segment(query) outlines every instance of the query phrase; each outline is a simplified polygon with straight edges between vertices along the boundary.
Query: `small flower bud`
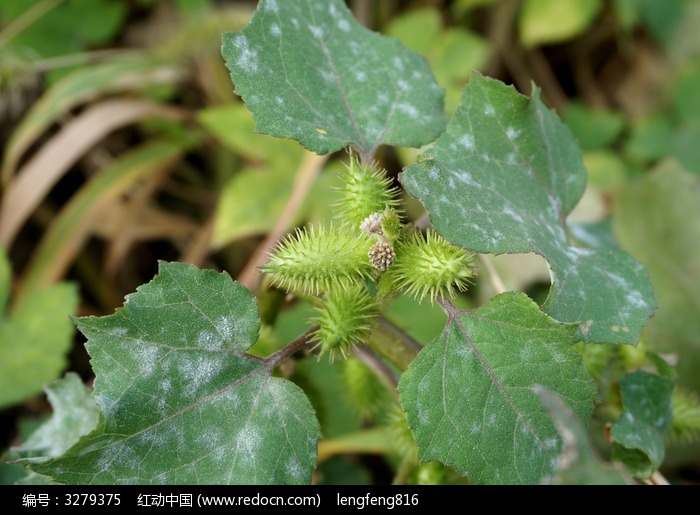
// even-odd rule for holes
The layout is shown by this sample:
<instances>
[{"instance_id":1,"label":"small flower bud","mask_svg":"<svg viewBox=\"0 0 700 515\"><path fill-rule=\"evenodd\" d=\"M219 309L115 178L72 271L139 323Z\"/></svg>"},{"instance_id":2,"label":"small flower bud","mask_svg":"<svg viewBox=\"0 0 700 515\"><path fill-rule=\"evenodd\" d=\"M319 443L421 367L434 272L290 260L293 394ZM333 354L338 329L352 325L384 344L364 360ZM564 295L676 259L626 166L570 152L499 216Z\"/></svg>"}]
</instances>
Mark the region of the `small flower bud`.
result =
<instances>
[{"instance_id":1,"label":"small flower bud","mask_svg":"<svg viewBox=\"0 0 700 515\"><path fill-rule=\"evenodd\" d=\"M396 257L394 250L389 243L383 241L375 244L368 253L370 262L373 267L382 271L389 269L394 262Z\"/></svg>"},{"instance_id":2,"label":"small flower bud","mask_svg":"<svg viewBox=\"0 0 700 515\"><path fill-rule=\"evenodd\" d=\"M382 229L383 217L382 213L377 212L370 215L361 222L360 226L360 230L368 234L382 234Z\"/></svg>"}]
</instances>

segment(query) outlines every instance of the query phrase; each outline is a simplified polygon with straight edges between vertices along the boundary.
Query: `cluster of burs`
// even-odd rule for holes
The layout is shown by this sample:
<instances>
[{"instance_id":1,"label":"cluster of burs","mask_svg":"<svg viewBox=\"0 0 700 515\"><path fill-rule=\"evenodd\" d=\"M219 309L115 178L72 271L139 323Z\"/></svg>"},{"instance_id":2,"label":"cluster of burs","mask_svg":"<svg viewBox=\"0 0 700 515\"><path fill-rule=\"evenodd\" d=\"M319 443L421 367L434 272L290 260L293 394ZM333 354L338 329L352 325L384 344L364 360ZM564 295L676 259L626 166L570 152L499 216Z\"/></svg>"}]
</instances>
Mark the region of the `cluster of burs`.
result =
<instances>
[{"instance_id":1,"label":"cluster of burs","mask_svg":"<svg viewBox=\"0 0 700 515\"><path fill-rule=\"evenodd\" d=\"M338 352L345 357L354 345L367 341L372 328L372 321L381 305L394 295L403 293L411 295L420 301L428 298L432 303L441 297L452 297L459 291L464 291L474 275L474 255L465 249L451 244L430 228L424 234L413 225L402 222L398 188L391 187L391 180L376 164L363 162L353 153L342 174L341 198L335 205L334 221L327 227L310 227L298 230L279 244L261 271L271 275L273 284L297 295L312 299L317 315L312 321L319 326L313 337L320 347L320 355L328 353L332 360Z\"/></svg>"}]
</instances>

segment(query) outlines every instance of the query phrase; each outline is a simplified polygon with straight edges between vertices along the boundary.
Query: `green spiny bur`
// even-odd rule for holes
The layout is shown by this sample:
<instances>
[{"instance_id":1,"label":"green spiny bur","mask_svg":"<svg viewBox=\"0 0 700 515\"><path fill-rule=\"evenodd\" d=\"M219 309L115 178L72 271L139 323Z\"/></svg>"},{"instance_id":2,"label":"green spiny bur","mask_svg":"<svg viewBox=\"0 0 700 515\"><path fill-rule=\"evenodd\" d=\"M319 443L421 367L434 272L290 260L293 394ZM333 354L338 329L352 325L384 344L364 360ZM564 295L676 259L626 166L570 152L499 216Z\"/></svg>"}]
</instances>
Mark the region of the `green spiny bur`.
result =
<instances>
[{"instance_id":1,"label":"green spiny bur","mask_svg":"<svg viewBox=\"0 0 700 515\"><path fill-rule=\"evenodd\" d=\"M465 291L475 274L474 267L474 254L461 247L453 245L432 230L428 230L425 236L417 231L409 232L396 246L396 260L380 280L381 290L385 292L397 289L406 293L421 301L427 296L433 303L439 295L452 297L459 291Z\"/></svg>"},{"instance_id":2,"label":"green spiny bur","mask_svg":"<svg viewBox=\"0 0 700 515\"><path fill-rule=\"evenodd\" d=\"M340 174L344 184L340 190L341 198L336 205L337 213L336 217L344 222L357 226L372 214L383 211L386 207L396 207L399 203L397 196L399 191L391 186L391 181L376 164L368 164L360 162L355 156L351 156L349 164Z\"/></svg>"},{"instance_id":3,"label":"green spiny bur","mask_svg":"<svg viewBox=\"0 0 700 515\"><path fill-rule=\"evenodd\" d=\"M700 398L693 392L677 388L672 393L673 417L673 422L668 437L669 441L676 444L687 444L695 442L700 438Z\"/></svg>"},{"instance_id":4,"label":"green spiny bur","mask_svg":"<svg viewBox=\"0 0 700 515\"><path fill-rule=\"evenodd\" d=\"M338 352L345 358L354 345L366 342L370 334L372 318L376 315L377 304L362 287L350 287L342 289L336 288L328 293L326 297L315 310L318 315L311 320L320 326L314 333L313 338L320 347L320 356L328 353L332 362Z\"/></svg>"},{"instance_id":5,"label":"green spiny bur","mask_svg":"<svg viewBox=\"0 0 700 515\"><path fill-rule=\"evenodd\" d=\"M269 263L260 268L262 272L271 274L275 284L295 293L316 295L345 288L352 284L358 284L362 278L369 275L371 268L367 254L372 245L372 241L369 236L346 226L326 228L322 227L316 228L312 226L307 229L298 229L295 235L291 235L281 242L273 254Z\"/></svg>"}]
</instances>

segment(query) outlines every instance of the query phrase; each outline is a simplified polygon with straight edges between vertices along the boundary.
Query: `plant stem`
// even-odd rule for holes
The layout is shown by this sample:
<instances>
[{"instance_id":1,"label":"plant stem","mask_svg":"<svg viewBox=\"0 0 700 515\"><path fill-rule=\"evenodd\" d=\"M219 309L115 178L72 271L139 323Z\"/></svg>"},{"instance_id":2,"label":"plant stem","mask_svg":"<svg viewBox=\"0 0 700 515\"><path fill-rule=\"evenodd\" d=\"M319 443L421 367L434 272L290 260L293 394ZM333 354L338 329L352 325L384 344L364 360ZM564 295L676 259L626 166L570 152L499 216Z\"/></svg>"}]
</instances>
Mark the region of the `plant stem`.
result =
<instances>
[{"instance_id":1,"label":"plant stem","mask_svg":"<svg viewBox=\"0 0 700 515\"><path fill-rule=\"evenodd\" d=\"M419 343L383 316L381 316L373 328L369 343L370 347L384 357L393 363L402 370L406 370L422 347Z\"/></svg>"},{"instance_id":2,"label":"plant stem","mask_svg":"<svg viewBox=\"0 0 700 515\"><path fill-rule=\"evenodd\" d=\"M670 485L669 481L657 470L653 474L650 479L644 480L644 484L655 485Z\"/></svg>"},{"instance_id":3,"label":"plant stem","mask_svg":"<svg viewBox=\"0 0 700 515\"><path fill-rule=\"evenodd\" d=\"M310 343L309 341L313 333L318 329L317 324L309 329L290 343L281 349L264 359L265 365L268 370L271 371L286 359L302 349Z\"/></svg>"},{"instance_id":4,"label":"plant stem","mask_svg":"<svg viewBox=\"0 0 700 515\"><path fill-rule=\"evenodd\" d=\"M273 229L255 251L253 255L239 275L237 281L252 291L256 289L259 282L258 268L267 262L269 253L288 230L297 212L328 157L322 156L309 152L304 155L297 173L294 188L286 204Z\"/></svg>"},{"instance_id":5,"label":"plant stem","mask_svg":"<svg viewBox=\"0 0 700 515\"><path fill-rule=\"evenodd\" d=\"M360 347L355 350L355 354L359 360L360 360L371 369L387 388L387 389L396 395L396 387L398 384L398 378L391 368L372 351L365 347Z\"/></svg>"},{"instance_id":6,"label":"plant stem","mask_svg":"<svg viewBox=\"0 0 700 515\"><path fill-rule=\"evenodd\" d=\"M392 483L394 485L402 485L406 483L411 473L415 467L415 460L413 455L407 454L402 460Z\"/></svg>"}]
</instances>

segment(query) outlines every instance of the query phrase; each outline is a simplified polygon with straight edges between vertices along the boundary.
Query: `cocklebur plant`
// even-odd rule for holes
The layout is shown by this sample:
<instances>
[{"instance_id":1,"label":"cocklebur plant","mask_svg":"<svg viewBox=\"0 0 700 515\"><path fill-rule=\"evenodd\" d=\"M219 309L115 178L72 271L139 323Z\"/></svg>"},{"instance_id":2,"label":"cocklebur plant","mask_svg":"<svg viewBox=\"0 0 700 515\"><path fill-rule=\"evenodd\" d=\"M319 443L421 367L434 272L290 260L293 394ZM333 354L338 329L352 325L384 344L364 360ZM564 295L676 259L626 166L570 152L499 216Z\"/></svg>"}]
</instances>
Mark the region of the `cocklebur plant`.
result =
<instances>
[{"instance_id":1,"label":"cocklebur plant","mask_svg":"<svg viewBox=\"0 0 700 515\"><path fill-rule=\"evenodd\" d=\"M464 291L468 282L473 276L473 254L451 244L429 229L425 237L418 231L402 225L398 211L397 191L377 165L360 163L355 156L351 156L350 163L342 174L341 200L335 205L340 226L301 229L281 243L261 271L271 275L273 282L291 293L316 295L317 316L311 320L319 325L311 339L319 344L321 356L328 352L332 361L338 351L345 358L354 346L367 341L370 337L372 321L380 304L399 290L413 295L420 301L427 295L433 302L438 296L453 298L457 290Z\"/></svg>"},{"instance_id":2,"label":"cocklebur plant","mask_svg":"<svg viewBox=\"0 0 700 515\"><path fill-rule=\"evenodd\" d=\"M341 357L358 354L387 386L394 420L386 422L388 433L402 434L402 457L397 477L449 477L443 466L474 483L628 482L628 472L642 479L654 474L663 459L663 438L671 426L673 374L661 359L649 353L641 360L657 372L624 370L617 418L612 427L614 457L628 468L626 473L597 462L585 431L599 393L575 343L591 348L600 344L635 346L656 306L647 272L634 258L620 251L571 244L566 219L584 192L586 175L576 141L535 91L529 99L497 81L473 73L449 124L442 111L443 95L424 58L359 25L341 0L262 0L246 29L224 35L222 51L236 90L255 117L257 132L295 140L309 150L323 155L346 148L352 150L334 220L299 229L279 244L262 270L275 286L314 303L313 327L266 358L249 354L261 327L256 298L226 274L175 263L161 263L158 275L131 295L112 316L78 318L95 374L93 397L99 413L98 425L64 436L70 442L56 452L17 451L32 471L60 483L308 483L324 446L314 404L292 380L274 373L282 362L304 350L337 359L332 366L343 366ZM465 310L453 299L474 280L474 252L493 254L535 252L547 260L553 277L549 295L541 307L522 292L503 292L476 309ZM374 160L379 145L419 147L430 144L430 151L398 176L403 188L427 207L431 227L420 231L404 217L395 188ZM432 341L417 343L384 317L382 311L389 298L405 294L439 306L447 317L443 332ZM439 474L423 474L420 463L439 462Z\"/></svg>"}]
</instances>

